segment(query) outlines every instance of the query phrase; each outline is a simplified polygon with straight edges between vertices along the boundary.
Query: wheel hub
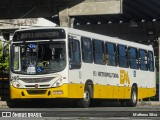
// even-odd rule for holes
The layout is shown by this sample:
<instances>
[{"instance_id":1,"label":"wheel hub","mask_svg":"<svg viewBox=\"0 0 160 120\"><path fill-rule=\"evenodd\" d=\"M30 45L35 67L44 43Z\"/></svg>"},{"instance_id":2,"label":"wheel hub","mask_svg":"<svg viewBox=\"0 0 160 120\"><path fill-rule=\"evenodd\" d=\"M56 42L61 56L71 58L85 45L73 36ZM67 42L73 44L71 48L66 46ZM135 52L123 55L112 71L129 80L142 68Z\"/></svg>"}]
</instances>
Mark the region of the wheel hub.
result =
<instances>
[{"instance_id":1,"label":"wheel hub","mask_svg":"<svg viewBox=\"0 0 160 120\"><path fill-rule=\"evenodd\" d=\"M85 91L84 95L83 98L84 96L84 101L89 101L89 92L87 91Z\"/></svg>"}]
</instances>

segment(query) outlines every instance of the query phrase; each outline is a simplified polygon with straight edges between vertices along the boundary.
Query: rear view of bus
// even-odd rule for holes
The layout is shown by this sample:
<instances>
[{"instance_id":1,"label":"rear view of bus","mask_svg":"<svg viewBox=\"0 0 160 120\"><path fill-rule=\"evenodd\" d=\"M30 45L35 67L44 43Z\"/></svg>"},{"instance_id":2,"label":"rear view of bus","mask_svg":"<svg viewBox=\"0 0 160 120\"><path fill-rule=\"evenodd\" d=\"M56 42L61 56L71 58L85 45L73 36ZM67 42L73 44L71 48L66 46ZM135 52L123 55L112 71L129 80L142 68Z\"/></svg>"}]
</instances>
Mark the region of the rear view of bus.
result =
<instances>
[{"instance_id":1,"label":"rear view of bus","mask_svg":"<svg viewBox=\"0 0 160 120\"><path fill-rule=\"evenodd\" d=\"M42 28L44 29L38 29L20 30L16 31L13 37L13 40L10 47L10 69L11 67L10 75L10 79L11 99L35 98L52 98L61 97L65 97L68 95L62 91L68 88L65 86L60 86L64 83L67 83L66 54L66 34L64 29L46 29Z\"/></svg>"}]
</instances>

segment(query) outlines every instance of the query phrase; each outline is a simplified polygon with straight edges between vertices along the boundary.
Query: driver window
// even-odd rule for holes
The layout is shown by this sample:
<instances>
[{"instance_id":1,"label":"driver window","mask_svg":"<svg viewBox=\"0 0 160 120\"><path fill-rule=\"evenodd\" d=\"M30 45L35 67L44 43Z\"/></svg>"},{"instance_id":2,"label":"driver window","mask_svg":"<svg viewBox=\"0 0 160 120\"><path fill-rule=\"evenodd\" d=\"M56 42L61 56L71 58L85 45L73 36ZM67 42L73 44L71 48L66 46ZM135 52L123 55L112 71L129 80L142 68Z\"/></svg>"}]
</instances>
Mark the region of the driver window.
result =
<instances>
[{"instance_id":1,"label":"driver window","mask_svg":"<svg viewBox=\"0 0 160 120\"><path fill-rule=\"evenodd\" d=\"M51 69L54 70L54 69L59 70L64 69L65 65L65 49L63 48L65 48L64 44L57 44L59 43L51 45L49 47L51 51L50 55L51 53L50 61L49 59Z\"/></svg>"}]
</instances>

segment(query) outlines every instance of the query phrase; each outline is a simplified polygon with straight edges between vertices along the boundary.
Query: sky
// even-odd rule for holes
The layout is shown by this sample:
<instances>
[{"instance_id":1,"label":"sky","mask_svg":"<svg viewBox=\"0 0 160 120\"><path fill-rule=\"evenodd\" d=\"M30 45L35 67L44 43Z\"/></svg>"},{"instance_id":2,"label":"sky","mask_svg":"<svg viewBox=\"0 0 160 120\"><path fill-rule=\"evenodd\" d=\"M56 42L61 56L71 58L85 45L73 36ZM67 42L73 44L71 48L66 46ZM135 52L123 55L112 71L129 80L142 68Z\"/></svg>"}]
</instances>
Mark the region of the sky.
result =
<instances>
[{"instance_id":1,"label":"sky","mask_svg":"<svg viewBox=\"0 0 160 120\"><path fill-rule=\"evenodd\" d=\"M56 26L56 24L46 19L42 18L38 18L37 22L36 22L35 26Z\"/></svg>"}]
</instances>

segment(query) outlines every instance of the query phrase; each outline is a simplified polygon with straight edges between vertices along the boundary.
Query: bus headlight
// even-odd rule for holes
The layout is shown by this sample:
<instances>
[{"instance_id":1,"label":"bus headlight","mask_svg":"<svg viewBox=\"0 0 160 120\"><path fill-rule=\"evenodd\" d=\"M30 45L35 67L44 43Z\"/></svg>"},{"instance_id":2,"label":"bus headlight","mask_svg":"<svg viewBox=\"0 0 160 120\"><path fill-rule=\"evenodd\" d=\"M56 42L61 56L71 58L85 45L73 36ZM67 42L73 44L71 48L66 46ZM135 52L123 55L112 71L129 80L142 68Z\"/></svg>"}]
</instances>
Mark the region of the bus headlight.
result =
<instances>
[{"instance_id":1,"label":"bus headlight","mask_svg":"<svg viewBox=\"0 0 160 120\"><path fill-rule=\"evenodd\" d=\"M58 79L60 80L55 81L53 85L51 86L54 87L58 87L62 85L62 79Z\"/></svg>"},{"instance_id":2,"label":"bus headlight","mask_svg":"<svg viewBox=\"0 0 160 120\"><path fill-rule=\"evenodd\" d=\"M18 88L22 88L22 85L18 82L19 76L15 76L11 78L11 82L10 83L13 87Z\"/></svg>"},{"instance_id":3,"label":"bus headlight","mask_svg":"<svg viewBox=\"0 0 160 120\"><path fill-rule=\"evenodd\" d=\"M22 88L22 85L18 82L17 82L14 80L12 80L11 83L12 86L16 88Z\"/></svg>"},{"instance_id":4,"label":"bus headlight","mask_svg":"<svg viewBox=\"0 0 160 120\"><path fill-rule=\"evenodd\" d=\"M12 79L11 84L12 86L16 88L21 88L22 87L20 83L13 80Z\"/></svg>"}]
</instances>

